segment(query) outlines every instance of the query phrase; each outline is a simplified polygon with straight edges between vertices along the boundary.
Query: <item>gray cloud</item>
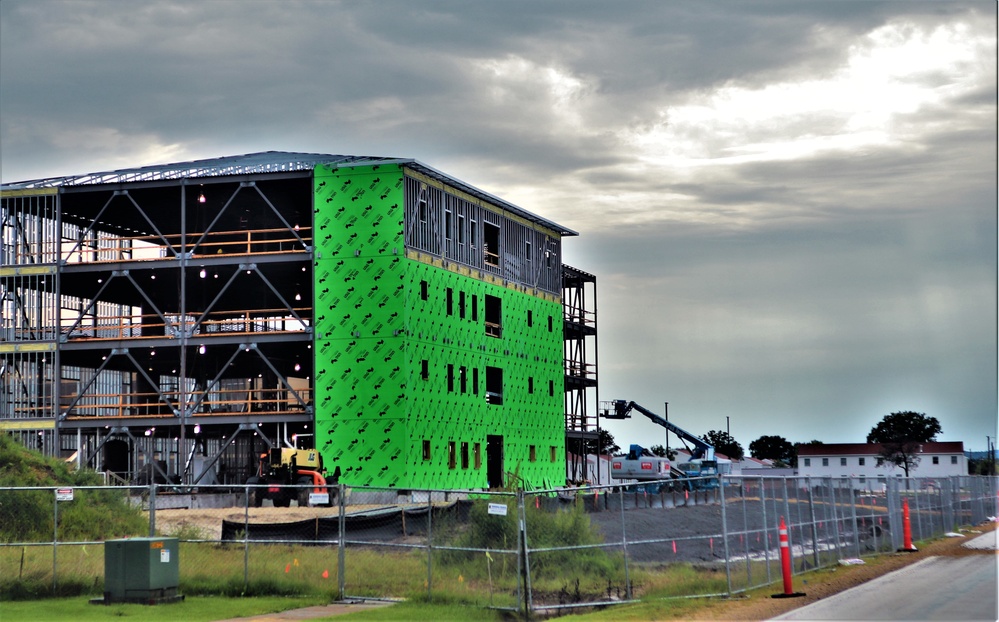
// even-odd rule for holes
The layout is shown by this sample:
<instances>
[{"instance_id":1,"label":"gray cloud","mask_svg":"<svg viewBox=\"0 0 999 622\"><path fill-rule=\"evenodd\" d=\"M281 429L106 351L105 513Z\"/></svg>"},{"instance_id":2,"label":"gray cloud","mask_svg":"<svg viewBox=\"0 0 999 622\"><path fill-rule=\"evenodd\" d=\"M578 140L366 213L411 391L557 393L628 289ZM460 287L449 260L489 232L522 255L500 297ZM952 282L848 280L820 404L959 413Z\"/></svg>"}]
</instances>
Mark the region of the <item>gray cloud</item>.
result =
<instances>
[{"instance_id":1,"label":"gray cloud","mask_svg":"<svg viewBox=\"0 0 999 622\"><path fill-rule=\"evenodd\" d=\"M946 438L970 442L996 431L996 5L983 2L727 2L721 3L467 2L63 2L4 0L0 5L0 175L4 181L266 150L289 150L413 157L582 232L565 246L569 261L600 278L601 397L631 397L652 406L669 399L681 421L720 429L727 414L744 446L761 434L782 434L793 440L857 441L889 410L917 409L941 418ZM981 42L945 63L928 62L903 75L836 83L858 65L889 62L876 55L898 39L946 47L956 40ZM627 443L638 428L625 426L616 433ZM760 106L782 108L780 113L749 115ZM810 96L808 83L828 85Z\"/></svg>"}]
</instances>

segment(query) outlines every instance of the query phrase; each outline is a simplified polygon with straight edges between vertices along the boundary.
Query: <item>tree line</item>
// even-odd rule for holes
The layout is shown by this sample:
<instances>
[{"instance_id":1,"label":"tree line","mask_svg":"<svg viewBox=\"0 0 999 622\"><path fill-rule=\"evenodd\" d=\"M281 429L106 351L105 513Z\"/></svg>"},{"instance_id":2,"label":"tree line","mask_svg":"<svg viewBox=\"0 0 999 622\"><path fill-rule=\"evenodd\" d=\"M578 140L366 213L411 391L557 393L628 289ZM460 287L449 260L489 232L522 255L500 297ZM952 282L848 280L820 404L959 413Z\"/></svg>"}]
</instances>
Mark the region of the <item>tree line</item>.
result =
<instances>
[{"instance_id":1,"label":"tree line","mask_svg":"<svg viewBox=\"0 0 999 622\"><path fill-rule=\"evenodd\" d=\"M878 455L884 462L901 468L908 478L910 470L919 464L920 444L935 441L942 432L942 428L937 418L913 411L899 411L887 415L873 427L866 438L866 442L880 444L881 449ZM749 443L749 456L762 460L771 460L775 467L798 467L798 449L803 446L824 445L822 441L815 439L805 442L792 442L779 435L763 435ZM582 441L577 439L570 440L566 447L570 452L591 454L616 455L622 450L608 430L600 430L599 438ZM742 460L746 454L741 444L726 431L710 430L700 437L715 447L716 452L735 460ZM983 474L996 471L993 460L991 464L986 460L969 460L969 472ZM655 445L645 449L653 455L675 459L677 454L675 448L668 449L662 445Z\"/></svg>"}]
</instances>

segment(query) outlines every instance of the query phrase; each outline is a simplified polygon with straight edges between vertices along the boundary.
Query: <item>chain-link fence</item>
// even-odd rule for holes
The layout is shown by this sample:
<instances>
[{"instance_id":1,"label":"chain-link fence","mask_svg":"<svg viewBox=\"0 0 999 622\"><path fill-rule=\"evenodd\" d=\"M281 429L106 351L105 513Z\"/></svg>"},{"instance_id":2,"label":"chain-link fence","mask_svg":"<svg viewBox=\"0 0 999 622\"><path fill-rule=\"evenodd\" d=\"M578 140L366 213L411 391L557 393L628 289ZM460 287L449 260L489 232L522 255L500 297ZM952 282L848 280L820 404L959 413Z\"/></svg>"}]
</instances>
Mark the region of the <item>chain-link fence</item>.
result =
<instances>
[{"instance_id":1,"label":"chain-link fence","mask_svg":"<svg viewBox=\"0 0 999 622\"><path fill-rule=\"evenodd\" d=\"M734 594L781 580L778 525L786 520L794 574L901 548L904 506L908 508L912 538L918 542L997 516L997 478L972 476L937 479L903 478L727 477L692 481L525 492L407 491L333 487L319 495L312 487L202 486L192 489L158 485L140 487L0 488L0 598L69 593L102 593L104 576L103 540L143 536L174 536L180 540L180 589L184 594L322 593L336 599L452 598L485 607L537 611L616 604L640 598L663 598Z\"/></svg>"}]
</instances>

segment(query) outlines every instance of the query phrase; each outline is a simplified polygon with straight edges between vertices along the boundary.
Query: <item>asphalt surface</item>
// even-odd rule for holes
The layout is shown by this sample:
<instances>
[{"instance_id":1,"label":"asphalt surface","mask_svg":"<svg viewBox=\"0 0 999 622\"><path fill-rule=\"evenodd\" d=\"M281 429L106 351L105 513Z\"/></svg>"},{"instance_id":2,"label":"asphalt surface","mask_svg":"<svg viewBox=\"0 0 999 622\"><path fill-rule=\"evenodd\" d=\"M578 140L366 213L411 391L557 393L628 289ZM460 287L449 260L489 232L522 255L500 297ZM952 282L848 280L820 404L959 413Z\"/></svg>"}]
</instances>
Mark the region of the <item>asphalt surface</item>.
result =
<instances>
[{"instance_id":1,"label":"asphalt surface","mask_svg":"<svg viewBox=\"0 0 999 622\"><path fill-rule=\"evenodd\" d=\"M996 531L991 531L962 545L981 553L956 557L930 557L879 578L823 600L779 616L774 620L837 620L841 621L866 620L977 620L996 621L999 617L999 558L996 554Z\"/></svg>"}]
</instances>

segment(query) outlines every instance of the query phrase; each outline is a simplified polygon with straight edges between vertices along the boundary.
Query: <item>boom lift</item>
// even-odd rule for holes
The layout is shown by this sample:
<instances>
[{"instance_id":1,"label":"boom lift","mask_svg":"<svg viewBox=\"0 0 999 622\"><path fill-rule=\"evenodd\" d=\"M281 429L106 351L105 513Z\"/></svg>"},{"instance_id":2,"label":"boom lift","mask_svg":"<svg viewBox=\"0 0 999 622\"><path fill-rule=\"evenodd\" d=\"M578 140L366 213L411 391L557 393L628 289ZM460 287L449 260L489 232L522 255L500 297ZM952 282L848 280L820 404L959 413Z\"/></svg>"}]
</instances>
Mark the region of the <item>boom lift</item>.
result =
<instances>
[{"instance_id":1,"label":"boom lift","mask_svg":"<svg viewBox=\"0 0 999 622\"><path fill-rule=\"evenodd\" d=\"M683 487L689 490L714 488L718 485L717 481L718 467L714 447L701 438L688 432L633 401L613 400L601 408L601 416L606 419L626 419L631 417L631 411L637 411L655 423L674 433L691 453L691 458L689 462L670 465L670 471L673 478L682 482ZM621 459L615 458L612 464L612 477L628 478L642 480L642 471L629 462L631 454L627 458ZM657 474L650 472L650 477L645 477L645 481L662 478ZM686 445L690 442L692 449Z\"/></svg>"}]
</instances>

